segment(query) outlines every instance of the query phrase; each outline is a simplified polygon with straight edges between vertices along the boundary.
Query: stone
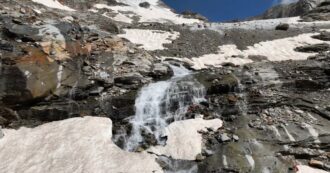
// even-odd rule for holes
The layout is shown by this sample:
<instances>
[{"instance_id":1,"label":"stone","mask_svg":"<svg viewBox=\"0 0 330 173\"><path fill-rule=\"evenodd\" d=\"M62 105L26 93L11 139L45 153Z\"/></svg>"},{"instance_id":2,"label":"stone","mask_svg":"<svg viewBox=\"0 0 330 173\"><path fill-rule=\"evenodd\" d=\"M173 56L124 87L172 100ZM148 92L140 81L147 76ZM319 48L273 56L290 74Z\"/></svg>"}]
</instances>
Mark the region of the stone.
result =
<instances>
[{"instance_id":1,"label":"stone","mask_svg":"<svg viewBox=\"0 0 330 173\"><path fill-rule=\"evenodd\" d=\"M305 46L297 47L295 50L299 52L314 53L316 53L328 51L330 50L330 45L326 43L320 43L322 44L317 44L309 45Z\"/></svg>"},{"instance_id":2,"label":"stone","mask_svg":"<svg viewBox=\"0 0 330 173\"><path fill-rule=\"evenodd\" d=\"M227 99L229 102L230 103L235 103L239 100L238 99L235 95L230 95L232 94L228 95Z\"/></svg>"},{"instance_id":3,"label":"stone","mask_svg":"<svg viewBox=\"0 0 330 173\"><path fill-rule=\"evenodd\" d=\"M205 158L206 157L201 154L197 154L199 155L196 155L196 159L194 159L198 162L200 162L204 160Z\"/></svg>"},{"instance_id":4,"label":"stone","mask_svg":"<svg viewBox=\"0 0 330 173\"><path fill-rule=\"evenodd\" d=\"M115 78L114 80L115 84L132 85L137 84L141 84L143 79L143 76L141 74L137 73L128 73L126 74L125 74L121 76Z\"/></svg>"},{"instance_id":5,"label":"stone","mask_svg":"<svg viewBox=\"0 0 330 173\"><path fill-rule=\"evenodd\" d=\"M166 65L161 63L156 63L155 65L154 63L151 73L148 75L156 79L160 79L169 78L173 75L173 71Z\"/></svg>"},{"instance_id":6,"label":"stone","mask_svg":"<svg viewBox=\"0 0 330 173\"><path fill-rule=\"evenodd\" d=\"M15 51L14 50L14 46L8 42L4 40L1 40L0 45L0 49L3 50L11 52Z\"/></svg>"},{"instance_id":7,"label":"stone","mask_svg":"<svg viewBox=\"0 0 330 173\"><path fill-rule=\"evenodd\" d=\"M204 156L209 157L213 155L215 153L213 151L205 149L203 149L202 154Z\"/></svg>"},{"instance_id":8,"label":"stone","mask_svg":"<svg viewBox=\"0 0 330 173\"><path fill-rule=\"evenodd\" d=\"M0 126L5 127L7 127L10 123L19 119L19 116L16 111L15 111L11 109L6 107L1 107L0 105Z\"/></svg>"},{"instance_id":9,"label":"stone","mask_svg":"<svg viewBox=\"0 0 330 173\"><path fill-rule=\"evenodd\" d=\"M229 142L231 139L228 135L227 133L224 133L220 135L218 140L220 141L218 142Z\"/></svg>"},{"instance_id":10,"label":"stone","mask_svg":"<svg viewBox=\"0 0 330 173\"><path fill-rule=\"evenodd\" d=\"M139 6L145 8L149 8L150 7L150 3L148 2L143 2L139 4Z\"/></svg>"},{"instance_id":11,"label":"stone","mask_svg":"<svg viewBox=\"0 0 330 173\"><path fill-rule=\"evenodd\" d=\"M285 23L282 23L278 25L275 27L275 30L278 30L287 31L289 28L290 27L289 24Z\"/></svg>"},{"instance_id":12,"label":"stone","mask_svg":"<svg viewBox=\"0 0 330 173\"><path fill-rule=\"evenodd\" d=\"M312 36L313 38L325 41L330 41L330 32L322 32L318 35Z\"/></svg>"},{"instance_id":13,"label":"stone","mask_svg":"<svg viewBox=\"0 0 330 173\"><path fill-rule=\"evenodd\" d=\"M101 94L104 89L104 87L100 86L96 87L95 87L89 91L89 94L92 95L97 95Z\"/></svg>"},{"instance_id":14,"label":"stone","mask_svg":"<svg viewBox=\"0 0 330 173\"><path fill-rule=\"evenodd\" d=\"M312 159L309 161L309 165L313 167L320 168L322 169L324 167L324 163L321 161L316 160Z\"/></svg>"},{"instance_id":15,"label":"stone","mask_svg":"<svg viewBox=\"0 0 330 173\"><path fill-rule=\"evenodd\" d=\"M236 142L239 141L239 137L237 135L233 135L234 142L235 140Z\"/></svg>"},{"instance_id":16,"label":"stone","mask_svg":"<svg viewBox=\"0 0 330 173\"><path fill-rule=\"evenodd\" d=\"M232 74L222 76L220 79L216 79L214 80L209 88L207 88L207 93L210 94L223 94L231 92L235 92L238 88L239 83L236 77Z\"/></svg>"},{"instance_id":17,"label":"stone","mask_svg":"<svg viewBox=\"0 0 330 173\"><path fill-rule=\"evenodd\" d=\"M29 26L30 25L20 24L14 23L12 20L8 19L5 21L4 29L5 27L5 34L11 38L20 39L23 41L27 41L25 42L31 41L35 42L36 41L41 41L42 37L38 35L39 33L39 29Z\"/></svg>"}]
</instances>

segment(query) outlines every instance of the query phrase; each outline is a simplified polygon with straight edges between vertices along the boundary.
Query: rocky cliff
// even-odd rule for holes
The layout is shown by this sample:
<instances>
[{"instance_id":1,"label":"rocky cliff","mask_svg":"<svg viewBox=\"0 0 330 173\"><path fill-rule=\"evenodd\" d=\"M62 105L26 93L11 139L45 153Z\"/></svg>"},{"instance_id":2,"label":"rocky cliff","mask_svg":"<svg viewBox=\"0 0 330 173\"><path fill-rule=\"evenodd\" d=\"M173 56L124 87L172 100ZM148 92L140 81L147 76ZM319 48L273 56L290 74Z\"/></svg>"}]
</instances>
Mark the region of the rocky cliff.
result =
<instances>
[{"instance_id":1,"label":"rocky cliff","mask_svg":"<svg viewBox=\"0 0 330 173\"><path fill-rule=\"evenodd\" d=\"M330 121L330 60L330 1L302 0L296 3L274 7L256 20L228 23L210 23L197 13L187 12L181 15L177 14L163 3L157 0L0 0L0 127L0 163L0 172L191 172L305 172L325 172L330 170ZM123 150L129 141L135 141L135 147L128 152ZM138 134L139 140L129 140L134 134Z\"/></svg>"}]
</instances>

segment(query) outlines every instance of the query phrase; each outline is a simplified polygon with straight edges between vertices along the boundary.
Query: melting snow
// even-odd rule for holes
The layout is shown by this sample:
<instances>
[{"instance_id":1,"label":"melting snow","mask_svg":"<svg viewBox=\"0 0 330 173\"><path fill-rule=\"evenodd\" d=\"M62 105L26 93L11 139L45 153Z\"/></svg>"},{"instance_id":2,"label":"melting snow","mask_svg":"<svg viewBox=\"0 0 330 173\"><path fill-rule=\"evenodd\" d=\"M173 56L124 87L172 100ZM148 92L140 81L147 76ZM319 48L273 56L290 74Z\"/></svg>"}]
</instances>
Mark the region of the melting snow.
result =
<instances>
[{"instance_id":1,"label":"melting snow","mask_svg":"<svg viewBox=\"0 0 330 173\"><path fill-rule=\"evenodd\" d=\"M311 44L330 43L329 41L324 41L312 38L311 36L315 35L317 33L309 33L305 34L301 34L297 36L274 40L270 41L261 42L249 47L245 50L238 49L236 45L224 45L219 47L219 52L216 54L209 54L194 58L190 59L186 58L176 58L176 59L185 61L191 64L193 64L193 68L197 70L202 69L208 68L210 66L217 67L221 67L225 63L232 63L236 65L241 65L253 62L252 60L248 59L248 55L257 55L266 56L269 61L274 61L297 60L304 60L311 56L316 55L316 53L310 53L298 52L293 49L297 48L297 47ZM163 58L169 58L168 56Z\"/></svg>"},{"instance_id":2,"label":"melting snow","mask_svg":"<svg viewBox=\"0 0 330 173\"><path fill-rule=\"evenodd\" d=\"M330 172L326 171L318 169L312 168L308 166L303 165L299 165L297 166L298 168L298 172L296 173L328 173Z\"/></svg>"},{"instance_id":3,"label":"melting snow","mask_svg":"<svg viewBox=\"0 0 330 173\"><path fill-rule=\"evenodd\" d=\"M202 135L198 131L208 128L219 129L222 125L222 121L218 119L210 120L204 120L200 118L196 118L198 119L193 119L181 121L177 121L169 125L165 130L165 134L168 138L165 146L156 146L149 149L150 152L161 155L165 155L171 157L175 159L190 160L195 160L196 156L201 153L202 149Z\"/></svg>"},{"instance_id":4,"label":"melting snow","mask_svg":"<svg viewBox=\"0 0 330 173\"><path fill-rule=\"evenodd\" d=\"M159 165L155 162L155 156L145 153L131 153L124 151L119 148L111 141L112 132L112 124L110 119L97 117L86 117L82 118L74 118L56 122L49 123L35 128L21 128L17 130L9 129L2 129L5 135L0 141L0 168L1 172L48 173L79 173L83 172L90 173L95 172L100 173L117 172L134 173L138 172L140 173L163 172Z\"/></svg>"},{"instance_id":5,"label":"melting snow","mask_svg":"<svg viewBox=\"0 0 330 173\"><path fill-rule=\"evenodd\" d=\"M153 22L166 23L168 22L176 24L189 23L199 23L202 21L195 19L190 19L184 18L181 16L171 11L171 9L167 8L161 4L158 0L117 0L117 2L127 4L127 6L121 6L123 5L115 6L110 6L103 4L97 4L93 7L97 9L102 9L104 8L109 9L115 12L116 13L131 13L135 14L140 18L138 22ZM143 2L147 2L151 5L150 6L149 8L140 7L139 4ZM113 20L118 20L119 16L118 18ZM126 20L123 22L127 22Z\"/></svg>"},{"instance_id":6,"label":"melting snow","mask_svg":"<svg viewBox=\"0 0 330 173\"><path fill-rule=\"evenodd\" d=\"M165 49L162 44L168 44L179 37L180 32L169 32L158 30L152 30L134 29L124 29L125 33L126 34L120 34L119 37L125 38L135 44L141 44L144 49L152 51L155 50L160 50Z\"/></svg>"},{"instance_id":7,"label":"melting snow","mask_svg":"<svg viewBox=\"0 0 330 173\"><path fill-rule=\"evenodd\" d=\"M300 28L308 26L316 26L314 25L321 26L328 26L330 23L330 21L324 21L304 22L300 22L301 18L299 17L291 17L287 18L270 19L262 20L256 20L239 22L231 23L206 23L205 26L209 29L221 32L222 30L233 29L241 29L252 30L265 29L272 30L278 25L282 23L286 23L290 25L290 28ZM199 27L195 25L191 28L198 30L204 28L199 28Z\"/></svg>"},{"instance_id":8,"label":"melting snow","mask_svg":"<svg viewBox=\"0 0 330 173\"><path fill-rule=\"evenodd\" d=\"M33 2L38 3L51 8L53 8L69 11L75 11L75 10L62 4L56 0L32 0Z\"/></svg>"}]
</instances>

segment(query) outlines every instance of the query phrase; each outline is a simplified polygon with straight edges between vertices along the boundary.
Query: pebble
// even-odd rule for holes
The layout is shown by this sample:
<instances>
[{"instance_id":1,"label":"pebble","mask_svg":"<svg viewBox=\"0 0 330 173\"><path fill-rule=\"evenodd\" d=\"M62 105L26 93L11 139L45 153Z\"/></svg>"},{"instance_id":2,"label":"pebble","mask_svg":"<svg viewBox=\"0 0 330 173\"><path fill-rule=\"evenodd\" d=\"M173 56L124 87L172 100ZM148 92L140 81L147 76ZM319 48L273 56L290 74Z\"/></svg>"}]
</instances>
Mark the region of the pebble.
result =
<instances>
[{"instance_id":1,"label":"pebble","mask_svg":"<svg viewBox=\"0 0 330 173\"><path fill-rule=\"evenodd\" d=\"M226 133L222 134L220 136L220 141L223 142L227 142L231 140L228 136L228 134Z\"/></svg>"},{"instance_id":2,"label":"pebble","mask_svg":"<svg viewBox=\"0 0 330 173\"><path fill-rule=\"evenodd\" d=\"M233 135L234 142L235 141L239 141L239 137L237 135Z\"/></svg>"}]
</instances>

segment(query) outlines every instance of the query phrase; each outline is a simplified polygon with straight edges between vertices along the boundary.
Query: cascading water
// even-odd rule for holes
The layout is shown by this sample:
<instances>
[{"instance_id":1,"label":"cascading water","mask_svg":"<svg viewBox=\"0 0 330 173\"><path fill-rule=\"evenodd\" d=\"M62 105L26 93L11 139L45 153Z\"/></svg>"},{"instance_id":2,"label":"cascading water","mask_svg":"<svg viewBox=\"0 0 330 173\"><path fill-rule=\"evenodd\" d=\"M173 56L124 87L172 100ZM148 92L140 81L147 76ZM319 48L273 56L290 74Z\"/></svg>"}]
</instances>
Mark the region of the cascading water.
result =
<instances>
[{"instance_id":1,"label":"cascading water","mask_svg":"<svg viewBox=\"0 0 330 173\"><path fill-rule=\"evenodd\" d=\"M157 144L164 144L163 135L163 131L171 122L186 119L185 115L190 105L198 104L198 103L204 100L205 90L203 86L193 78L190 71L183 67L171 66L175 75L171 79L150 84L142 88L135 102L135 106L136 112L134 117L130 121L132 127L131 134L127 137L125 137L124 145L124 149L128 151L134 151L145 141L144 136L152 136Z\"/></svg>"}]
</instances>

